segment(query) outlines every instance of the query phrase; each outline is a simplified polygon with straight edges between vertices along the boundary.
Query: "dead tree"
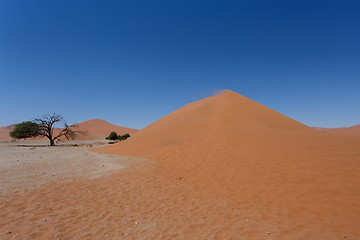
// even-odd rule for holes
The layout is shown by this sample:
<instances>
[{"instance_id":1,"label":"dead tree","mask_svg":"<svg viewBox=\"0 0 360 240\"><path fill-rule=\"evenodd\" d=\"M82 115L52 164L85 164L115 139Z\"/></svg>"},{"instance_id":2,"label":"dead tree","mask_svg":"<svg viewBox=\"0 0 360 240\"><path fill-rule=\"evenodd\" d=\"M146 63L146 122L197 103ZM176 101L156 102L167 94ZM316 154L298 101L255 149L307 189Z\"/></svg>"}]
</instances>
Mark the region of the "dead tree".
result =
<instances>
[{"instance_id":1,"label":"dead tree","mask_svg":"<svg viewBox=\"0 0 360 240\"><path fill-rule=\"evenodd\" d=\"M64 137L69 140L70 139L75 139L79 132L76 129L76 125L73 125L69 126L65 120L61 115L55 113L51 115L44 115L43 117L39 118L35 118L31 121L39 125L38 135L43 136L48 138L50 142L50 146L54 146L56 141L59 140L60 137ZM59 123L63 125L63 127L59 129L56 129L54 125Z\"/></svg>"}]
</instances>

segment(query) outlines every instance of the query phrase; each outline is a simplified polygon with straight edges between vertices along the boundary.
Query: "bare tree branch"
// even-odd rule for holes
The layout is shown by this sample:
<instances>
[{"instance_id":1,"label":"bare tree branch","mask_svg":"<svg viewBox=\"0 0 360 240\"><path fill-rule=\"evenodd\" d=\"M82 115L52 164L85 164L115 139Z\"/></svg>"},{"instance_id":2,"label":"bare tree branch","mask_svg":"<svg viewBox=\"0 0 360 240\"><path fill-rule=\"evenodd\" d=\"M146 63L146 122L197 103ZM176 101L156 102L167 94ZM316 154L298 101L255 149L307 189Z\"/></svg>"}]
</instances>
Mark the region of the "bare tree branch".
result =
<instances>
[{"instance_id":1,"label":"bare tree branch","mask_svg":"<svg viewBox=\"0 0 360 240\"><path fill-rule=\"evenodd\" d=\"M33 121L39 125L39 135L42 136L47 137L50 141L50 145L53 146L55 145L55 141L60 139L58 138L63 137L64 137L69 140L70 139L75 139L79 132L77 131L76 126L76 125L69 126L61 115L55 113L51 115L44 115L43 117L39 118L34 118ZM61 130L55 137L54 135L54 131L55 127L53 126L57 123L62 123L64 127Z\"/></svg>"}]
</instances>

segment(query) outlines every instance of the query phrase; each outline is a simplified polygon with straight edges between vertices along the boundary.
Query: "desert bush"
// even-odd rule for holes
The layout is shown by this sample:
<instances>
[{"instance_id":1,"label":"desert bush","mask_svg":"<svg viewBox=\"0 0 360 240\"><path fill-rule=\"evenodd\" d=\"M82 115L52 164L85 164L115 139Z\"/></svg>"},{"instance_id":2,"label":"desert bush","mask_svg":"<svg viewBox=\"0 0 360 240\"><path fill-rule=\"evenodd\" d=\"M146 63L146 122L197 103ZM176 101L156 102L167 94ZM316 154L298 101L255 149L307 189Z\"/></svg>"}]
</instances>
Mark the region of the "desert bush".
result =
<instances>
[{"instance_id":1,"label":"desert bush","mask_svg":"<svg viewBox=\"0 0 360 240\"><path fill-rule=\"evenodd\" d=\"M121 140L125 140L130 137L130 134L126 133L128 134L120 135L118 136L118 140L123 141Z\"/></svg>"},{"instance_id":2,"label":"desert bush","mask_svg":"<svg viewBox=\"0 0 360 240\"><path fill-rule=\"evenodd\" d=\"M106 140L117 140L118 136L116 132L111 132L107 138L106 136Z\"/></svg>"}]
</instances>

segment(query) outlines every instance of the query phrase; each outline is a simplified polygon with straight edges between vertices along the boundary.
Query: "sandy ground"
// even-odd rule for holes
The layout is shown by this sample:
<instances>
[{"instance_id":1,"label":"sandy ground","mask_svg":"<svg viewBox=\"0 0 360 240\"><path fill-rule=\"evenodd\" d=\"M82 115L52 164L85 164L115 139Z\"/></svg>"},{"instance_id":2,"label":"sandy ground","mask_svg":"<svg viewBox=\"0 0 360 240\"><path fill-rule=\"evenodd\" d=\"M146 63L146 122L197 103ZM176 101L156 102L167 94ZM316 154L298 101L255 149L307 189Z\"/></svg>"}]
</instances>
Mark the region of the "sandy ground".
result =
<instances>
[{"instance_id":1,"label":"sandy ground","mask_svg":"<svg viewBox=\"0 0 360 240\"><path fill-rule=\"evenodd\" d=\"M47 141L32 141L28 142L6 143L0 143L0 191L2 194L21 193L43 186L50 182L56 181L57 182L78 180L82 178L100 178L107 175L111 172L125 167L130 162L130 158L104 154L99 154L88 151L88 147L75 147L70 145L76 142L64 144L54 147L49 147L45 145ZM79 146L96 146L97 142L85 141L75 143Z\"/></svg>"},{"instance_id":2,"label":"sandy ground","mask_svg":"<svg viewBox=\"0 0 360 240\"><path fill-rule=\"evenodd\" d=\"M253 239L250 231L246 231L246 226L252 222L252 216L247 216L239 209L213 198L194 186L188 181L180 176L171 174L163 169L167 166L146 160L123 156L117 156L88 152L87 148L65 147L18 147L7 143L1 145L0 152L1 156L0 239L188 239ZM266 227L261 227L263 239L269 239Z\"/></svg>"},{"instance_id":3,"label":"sandy ground","mask_svg":"<svg viewBox=\"0 0 360 240\"><path fill-rule=\"evenodd\" d=\"M165 166L149 161L140 160L135 164L130 164L125 168L119 170L108 176L95 179L82 178L75 181L49 181L45 184L23 194L8 194L0 196L0 216L2 220L0 224L0 239L163 239L281 239L276 231L270 234L271 229L256 222L254 213L249 215L239 208L217 199L198 188L186 179L163 170ZM261 232L254 235L254 226Z\"/></svg>"},{"instance_id":4,"label":"sandy ground","mask_svg":"<svg viewBox=\"0 0 360 240\"><path fill-rule=\"evenodd\" d=\"M331 219L321 219L323 226L319 226L317 218L309 215L306 209L299 209L295 212L284 214L279 207L277 214L273 210L277 201L255 197L261 193L255 192L251 195L236 198L241 202L234 202L231 195L232 190L227 185L223 185L224 195L215 194L207 187L196 182L192 176L182 171L178 171L171 166L164 163L120 156L117 158L105 155L93 155L80 148L57 147L59 148L25 149L19 148L19 157L22 151L29 153L21 158L22 163L43 155L42 151L58 155L58 159L71 159L66 155L83 156L74 162L69 161L63 166L57 163L58 169L45 165L40 169L36 166L35 161L41 164L41 160L34 160L17 174L9 175L8 179L18 178L6 192L0 195L0 239L169 239L246 239L250 240L267 239L345 239L357 239L357 231L335 233L327 230L333 225L329 221L337 219L336 215ZM307 216L307 221L294 225L285 219L301 216L302 212ZM102 164L118 164L117 169L110 172L103 172ZM6 160L14 162L1 165L5 168L18 166L17 158ZM51 174L39 175L43 171L57 171L59 178ZM21 190L25 181L30 181L26 191ZM217 177L213 175L212 183L217 182ZM85 166L81 161L88 162L91 167ZM14 147L5 151L13 152ZM17 185L17 192L12 192ZM42 184L33 183L39 180ZM28 178L33 174L36 178ZM33 155L33 151L40 151ZM264 208L269 210L264 213Z\"/></svg>"}]
</instances>

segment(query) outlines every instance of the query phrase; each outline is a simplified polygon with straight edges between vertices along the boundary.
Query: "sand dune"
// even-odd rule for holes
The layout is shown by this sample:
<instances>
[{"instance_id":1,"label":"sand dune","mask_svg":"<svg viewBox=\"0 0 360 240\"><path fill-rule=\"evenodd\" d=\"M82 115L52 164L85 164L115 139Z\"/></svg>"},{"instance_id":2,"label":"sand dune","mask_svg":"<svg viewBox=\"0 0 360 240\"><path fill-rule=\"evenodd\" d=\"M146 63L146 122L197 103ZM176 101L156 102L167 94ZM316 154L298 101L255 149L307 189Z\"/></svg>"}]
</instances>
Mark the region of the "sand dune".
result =
<instances>
[{"instance_id":1,"label":"sand dune","mask_svg":"<svg viewBox=\"0 0 360 240\"><path fill-rule=\"evenodd\" d=\"M137 132L138 130L130 128L122 127L112 124L104 120L100 119L93 119L91 120L85 121L81 123L77 124L78 129L82 133L78 135L77 140L95 140L99 139L103 140L106 136L108 136L110 132L114 131L118 133L116 134L122 135L127 133L131 134Z\"/></svg>"},{"instance_id":2,"label":"sand dune","mask_svg":"<svg viewBox=\"0 0 360 240\"><path fill-rule=\"evenodd\" d=\"M10 135L9 137L9 133L15 126L15 124L13 124L8 126L2 127L0 127L0 141L10 141L11 139Z\"/></svg>"},{"instance_id":3,"label":"sand dune","mask_svg":"<svg viewBox=\"0 0 360 240\"><path fill-rule=\"evenodd\" d=\"M282 239L312 239L316 238L337 239L349 236L360 238L359 224L360 220L360 141L359 137L325 135L230 90L223 93L185 106L143 129L127 141L94 150L99 152L135 156L154 160L162 165L163 172L171 178L177 178L190 182L197 189L206 194L216 202L220 202L232 209L240 209L243 215L251 219L251 224L247 225L246 230L250 237L244 239L263 239L265 229L272 229Z\"/></svg>"},{"instance_id":4,"label":"sand dune","mask_svg":"<svg viewBox=\"0 0 360 240\"><path fill-rule=\"evenodd\" d=\"M314 129L321 132L333 134L344 135L360 136L360 124L351 127L335 128L326 128L316 127L312 128Z\"/></svg>"}]
</instances>

